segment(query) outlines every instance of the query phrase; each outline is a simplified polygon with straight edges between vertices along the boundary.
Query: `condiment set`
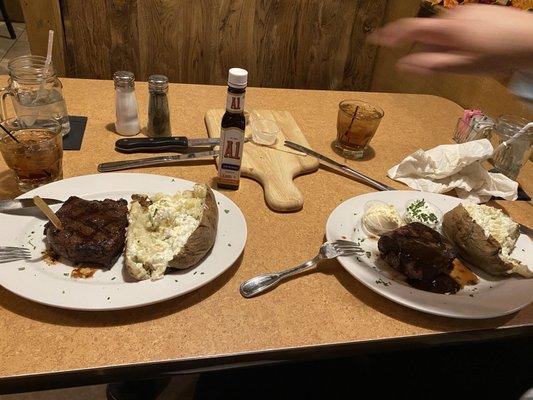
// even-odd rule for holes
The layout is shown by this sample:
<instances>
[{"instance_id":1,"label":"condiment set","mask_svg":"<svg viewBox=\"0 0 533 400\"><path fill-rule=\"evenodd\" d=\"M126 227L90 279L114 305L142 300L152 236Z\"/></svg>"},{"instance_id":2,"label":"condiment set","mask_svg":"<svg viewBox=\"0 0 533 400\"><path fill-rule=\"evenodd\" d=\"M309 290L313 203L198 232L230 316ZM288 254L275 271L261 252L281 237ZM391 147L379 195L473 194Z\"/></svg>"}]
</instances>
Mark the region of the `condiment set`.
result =
<instances>
[{"instance_id":1,"label":"condiment set","mask_svg":"<svg viewBox=\"0 0 533 400\"><path fill-rule=\"evenodd\" d=\"M116 117L115 128L117 133L124 136L136 136L141 130L138 113L138 107L135 93L134 80L134 74L129 71L117 71L113 77L115 88L116 110ZM148 85L150 96L148 114L148 121L146 129L147 136L154 137L160 137L171 136L170 114L167 94L168 92L169 82L167 77L163 75L151 75L148 81Z\"/></svg>"},{"instance_id":2,"label":"condiment set","mask_svg":"<svg viewBox=\"0 0 533 400\"><path fill-rule=\"evenodd\" d=\"M147 165L157 165L219 155L220 161L217 184L221 187L238 190L240 178L242 154L245 141L245 130L246 122L244 114L245 95L248 74L246 70L238 68L230 68L228 79L228 90L226 106L226 112L222 118L220 139L189 139L185 137L171 137L170 114L167 95L169 86L168 78L163 75L150 75L148 82L150 96L146 134L151 137L146 139L121 139L116 142L116 151L131 153L142 151L154 152L161 151L183 151L196 146L220 146L220 152L212 150L178 156L167 156L106 163L100 164L98 168L99 172L106 172ZM115 125L117 133L126 136L136 136L140 131L138 109L134 87L134 74L128 71L117 71L113 77L116 93L116 121Z\"/></svg>"}]
</instances>

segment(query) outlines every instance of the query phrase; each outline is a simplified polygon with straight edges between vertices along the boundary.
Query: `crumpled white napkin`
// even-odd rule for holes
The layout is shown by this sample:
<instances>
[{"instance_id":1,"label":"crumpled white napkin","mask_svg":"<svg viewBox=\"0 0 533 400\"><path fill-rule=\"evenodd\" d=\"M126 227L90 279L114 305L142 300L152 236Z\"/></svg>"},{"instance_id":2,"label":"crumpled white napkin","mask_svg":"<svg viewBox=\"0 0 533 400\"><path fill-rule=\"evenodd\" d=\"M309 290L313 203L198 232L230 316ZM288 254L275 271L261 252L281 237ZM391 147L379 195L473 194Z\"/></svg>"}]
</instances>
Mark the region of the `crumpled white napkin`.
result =
<instances>
[{"instance_id":1,"label":"crumpled white napkin","mask_svg":"<svg viewBox=\"0 0 533 400\"><path fill-rule=\"evenodd\" d=\"M460 144L441 145L426 151L418 150L388 171L388 177L406 184L411 188L423 191L437 193L444 193L455 189L458 197L476 203L483 203L489 201L492 195L509 200L517 200L518 183L499 173L490 173L480 164L493 153L493 148L487 138Z\"/></svg>"}]
</instances>

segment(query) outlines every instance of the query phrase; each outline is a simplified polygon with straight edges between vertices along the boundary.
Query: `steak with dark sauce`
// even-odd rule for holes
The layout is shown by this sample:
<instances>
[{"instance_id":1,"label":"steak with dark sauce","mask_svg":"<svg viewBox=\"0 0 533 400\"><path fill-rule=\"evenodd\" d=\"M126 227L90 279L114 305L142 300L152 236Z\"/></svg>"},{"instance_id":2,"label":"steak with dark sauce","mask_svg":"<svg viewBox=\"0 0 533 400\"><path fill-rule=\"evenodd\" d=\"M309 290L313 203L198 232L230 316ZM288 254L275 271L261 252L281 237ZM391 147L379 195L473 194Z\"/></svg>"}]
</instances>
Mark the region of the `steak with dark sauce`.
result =
<instances>
[{"instance_id":1,"label":"steak with dark sauce","mask_svg":"<svg viewBox=\"0 0 533 400\"><path fill-rule=\"evenodd\" d=\"M460 289L460 285L449 275L453 268L453 262L456 257L456 253L454 249L440 233L425 225L417 222L412 222L380 237L378 246L382 259L393 268L404 274L407 278L407 282L412 286L424 290L439 293L455 293Z\"/></svg>"}]
</instances>

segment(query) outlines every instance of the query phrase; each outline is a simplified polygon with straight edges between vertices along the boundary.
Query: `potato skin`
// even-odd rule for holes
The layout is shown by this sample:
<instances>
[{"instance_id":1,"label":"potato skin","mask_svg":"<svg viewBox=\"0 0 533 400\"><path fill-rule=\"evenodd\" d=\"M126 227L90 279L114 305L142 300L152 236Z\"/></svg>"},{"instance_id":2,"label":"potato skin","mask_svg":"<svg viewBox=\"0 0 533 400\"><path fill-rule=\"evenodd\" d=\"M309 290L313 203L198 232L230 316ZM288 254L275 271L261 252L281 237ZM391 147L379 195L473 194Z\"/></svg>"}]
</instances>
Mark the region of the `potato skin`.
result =
<instances>
[{"instance_id":1,"label":"potato skin","mask_svg":"<svg viewBox=\"0 0 533 400\"><path fill-rule=\"evenodd\" d=\"M201 261L214 245L216 237L218 224L218 207L212 189L206 185L207 188L205 202L205 208L199 225L191 235L182 249L169 264L169 268L184 269L189 268L197 264Z\"/></svg>"},{"instance_id":2,"label":"potato skin","mask_svg":"<svg viewBox=\"0 0 533 400\"><path fill-rule=\"evenodd\" d=\"M500 244L491 236L486 238L483 228L476 223L462 205L458 206L446 213L443 218L442 227L444 235L453 242L457 249L460 256L468 262L490 274L499 276L508 274L513 267L513 265L502 260L498 255L501 249Z\"/></svg>"}]
</instances>

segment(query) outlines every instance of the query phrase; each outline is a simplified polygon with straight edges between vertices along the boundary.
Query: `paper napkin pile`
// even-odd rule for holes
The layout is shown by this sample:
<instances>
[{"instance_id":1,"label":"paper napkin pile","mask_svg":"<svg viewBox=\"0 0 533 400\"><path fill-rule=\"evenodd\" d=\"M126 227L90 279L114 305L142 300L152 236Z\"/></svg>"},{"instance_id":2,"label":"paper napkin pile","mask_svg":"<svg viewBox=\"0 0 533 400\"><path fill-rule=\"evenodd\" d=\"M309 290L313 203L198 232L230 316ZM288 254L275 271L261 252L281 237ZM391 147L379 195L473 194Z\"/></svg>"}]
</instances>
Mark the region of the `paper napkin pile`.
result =
<instances>
[{"instance_id":1,"label":"paper napkin pile","mask_svg":"<svg viewBox=\"0 0 533 400\"><path fill-rule=\"evenodd\" d=\"M413 189L436 193L444 193L455 189L457 196L475 203L483 203L489 201L492 196L500 197L509 200L517 200L518 183L499 173L490 173L480 164L493 153L493 148L487 138L460 144L441 145L426 151L418 150L388 171L388 176L393 179L404 183Z\"/></svg>"}]
</instances>

